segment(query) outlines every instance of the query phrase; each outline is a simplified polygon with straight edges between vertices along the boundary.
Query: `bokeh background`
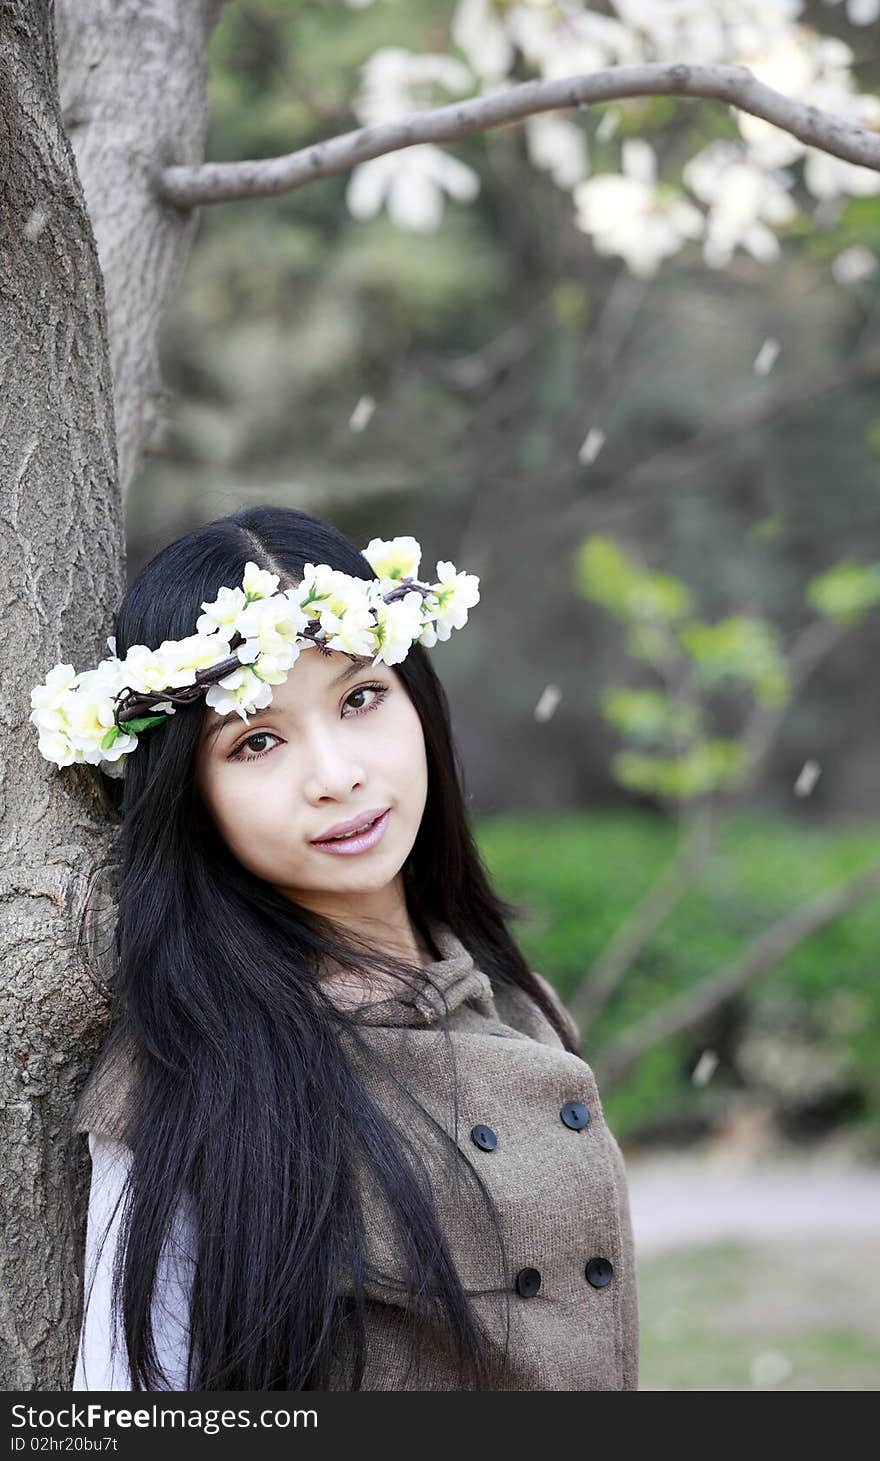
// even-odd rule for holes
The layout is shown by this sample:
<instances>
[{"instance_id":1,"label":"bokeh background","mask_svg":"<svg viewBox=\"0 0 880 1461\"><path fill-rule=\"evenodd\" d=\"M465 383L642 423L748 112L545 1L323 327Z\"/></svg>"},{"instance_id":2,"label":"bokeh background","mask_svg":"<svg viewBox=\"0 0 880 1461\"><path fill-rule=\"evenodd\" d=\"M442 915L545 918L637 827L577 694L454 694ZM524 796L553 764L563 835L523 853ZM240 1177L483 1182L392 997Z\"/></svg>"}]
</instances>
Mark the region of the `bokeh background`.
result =
<instances>
[{"instance_id":1,"label":"bokeh background","mask_svg":"<svg viewBox=\"0 0 880 1461\"><path fill-rule=\"evenodd\" d=\"M571 1004L630 1172L642 1301L643 1389L877 1389L880 1372L880 900L869 879L880 858L880 678L880 502L880 194L814 197L792 167L799 210L770 259L737 248L724 267L708 267L694 243L641 278L576 225L569 191L535 162L520 124L465 138L447 149L480 177L471 201L446 199L435 227L400 227L386 211L354 217L343 174L284 197L208 207L161 342L168 419L127 501L128 576L173 536L248 503L275 502L325 515L359 543L411 533L423 544L422 576L442 557L482 579L467 631L432 651L451 700L478 838L500 890L522 908L522 947ZM245 0L227 6L211 42L209 159L272 157L357 126L363 65L384 46L463 57L451 38L454 4ZM647 137L669 177L700 147L740 136L728 107L651 98L578 112L592 174L618 171L624 140ZM802 23L851 47L858 91L878 94L880 30L869 5L804 4ZM435 83L421 104L452 99ZM518 56L513 80L536 73Z\"/></svg>"}]
</instances>

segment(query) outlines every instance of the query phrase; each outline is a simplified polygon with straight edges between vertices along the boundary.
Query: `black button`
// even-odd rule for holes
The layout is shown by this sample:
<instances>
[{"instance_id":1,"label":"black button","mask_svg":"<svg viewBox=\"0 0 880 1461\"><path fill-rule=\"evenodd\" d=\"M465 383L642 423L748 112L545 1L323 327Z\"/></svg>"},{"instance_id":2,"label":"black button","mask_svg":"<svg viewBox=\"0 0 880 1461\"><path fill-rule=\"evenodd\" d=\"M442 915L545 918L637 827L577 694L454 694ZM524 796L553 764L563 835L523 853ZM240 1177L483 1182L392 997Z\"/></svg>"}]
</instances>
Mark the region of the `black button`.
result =
<instances>
[{"instance_id":1,"label":"black button","mask_svg":"<svg viewBox=\"0 0 880 1461\"><path fill-rule=\"evenodd\" d=\"M497 1138L496 1134L489 1126L482 1124L475 1124L471 1130L471 1137L475 1144L482 1149L488 1151L493 1150L497 1144Z\"/></svg>"},{"instance_id":2,"label":"black button","mask_svg":"<svg viewBox=\"0 0 880 1461\"><path fill-rule=\"evenodd\" d=\"M560 1111L560 1116L565 1125L573 1129L581 1129L590 1121L590 1114L588 1108L581 1102L574 1100L570 1100L563 1105Z\"/></svg>"},{"instance_id":3,"label":"black button","mask_svg":"<svg viewBox=\"0 0 880 1461\"><path fill-rule=\"evenodd\" d=\"M586 1278L591 1285L598 1288L606 1285L610 1282L613 1275L613 1265L606 1257L596 1256L588 1260L585 1267Z\"/></svg>"},{"instance_id":4,"label":"black button","mask_svg":"<svg viewBox=\"0 0 880 1461\"><path fill-rule=\"evenodd\" d=\"M538 1292L541 1282L541 1274L536 1268L526 1267L518 1271L515 1281L516 1289L521 1296L528 1297L534 1296Z\"/></svg>"}]
</instances>

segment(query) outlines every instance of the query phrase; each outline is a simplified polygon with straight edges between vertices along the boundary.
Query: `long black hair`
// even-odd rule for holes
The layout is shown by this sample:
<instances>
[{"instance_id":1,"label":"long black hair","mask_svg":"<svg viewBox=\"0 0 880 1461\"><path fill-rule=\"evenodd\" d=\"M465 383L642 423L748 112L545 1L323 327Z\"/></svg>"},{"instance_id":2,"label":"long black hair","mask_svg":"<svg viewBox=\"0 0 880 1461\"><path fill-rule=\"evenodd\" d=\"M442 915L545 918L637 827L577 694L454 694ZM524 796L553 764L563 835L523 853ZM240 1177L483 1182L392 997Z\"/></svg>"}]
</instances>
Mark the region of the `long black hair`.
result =
<instances>
[{"instance_id":1,"label":"long black hair","mask_svg":"<svg viewBox=\"0 0 880 1461\"><path fill-rule=\"evenodd\" d=\"M461 1388L487 1388L480 1329L449 1253L432 1199L395 1125L372 1099L341 1034L361 1042L357 1021L320 991L317 970L322 959L415 984L425 973L291 900L239 863L206 820L195 779L195 758L205 707L202 699L142 736L121 780L99 776L105 794L123 807L112 858L116 859L115 933L110 974L98 984L109 1003L109 1023L99 1060L123 1053L137 1072L126 1137L133 1158L124 1197L115 1276L132 1389L168 1389L154 1345L152 1314L160 1258L179 1204L187 1204L197 1235L197 1259L191 1293L188 1390L330 1389L331 1363L343 1323L355 1326L351 1389L361 1389L367 1334L362 1278L366 1271L364 1217L354 1168L364 1162L386 1204L406 1262L414 1324L424 1295L432 1295L457 1357ZM505 924L523 913L492 890L469 821L446 695L424 647L413 645L396 669L421 720L429 781L423 819L403 872L408 913L430 947L431 920L451 928L493 983L518 985L539 1004L569 1051L575 1046ZM211 522L170 543L142 568L119 609L114 628L118 656L137 643L152 647L193 634L202 603L241 581L248 560L279 576L279 590L300 583L305 562L326 563L352 576L374 578L371 566L345 535L326 522L295 509L257 506ZM444 1129L440 1135L483 1195L504 1268L507 1260L497 1212L481 1180ZM341 1275L355 1274L354 1301L340 1299ZM325 1117L344 1109L346 1122Z\"/></svg>"}]
</instances>

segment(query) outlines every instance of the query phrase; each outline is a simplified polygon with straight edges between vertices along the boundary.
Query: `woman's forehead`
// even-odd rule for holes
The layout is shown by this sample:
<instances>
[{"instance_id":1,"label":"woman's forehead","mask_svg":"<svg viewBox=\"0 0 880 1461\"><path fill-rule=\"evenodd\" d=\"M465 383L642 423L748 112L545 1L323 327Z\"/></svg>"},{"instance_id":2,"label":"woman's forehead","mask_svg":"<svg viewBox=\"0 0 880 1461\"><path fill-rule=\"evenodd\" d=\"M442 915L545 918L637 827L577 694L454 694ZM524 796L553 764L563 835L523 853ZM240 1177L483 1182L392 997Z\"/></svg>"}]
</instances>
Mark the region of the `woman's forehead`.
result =
<instances>
[{"instance_id":1,"label":"woman's forehead","mask_svg":"<svg viewBox=\"0 0 880 1461\"><path fill-rule=\"evenodd\" d=\"M265 712L293 710L303 699L312 700L317 693L339 687L371 667L371 656L359 656L338 650L321 651L316 646L306 646L288 671L285 681L272 686L272 701ZM206 705L203 726L203 740L213 739L226 724L244 725L243 719L234 712L221 715L212 707ZM252 720L264 712L258 711L247 719Z\"/></svg>"}]
</instances>

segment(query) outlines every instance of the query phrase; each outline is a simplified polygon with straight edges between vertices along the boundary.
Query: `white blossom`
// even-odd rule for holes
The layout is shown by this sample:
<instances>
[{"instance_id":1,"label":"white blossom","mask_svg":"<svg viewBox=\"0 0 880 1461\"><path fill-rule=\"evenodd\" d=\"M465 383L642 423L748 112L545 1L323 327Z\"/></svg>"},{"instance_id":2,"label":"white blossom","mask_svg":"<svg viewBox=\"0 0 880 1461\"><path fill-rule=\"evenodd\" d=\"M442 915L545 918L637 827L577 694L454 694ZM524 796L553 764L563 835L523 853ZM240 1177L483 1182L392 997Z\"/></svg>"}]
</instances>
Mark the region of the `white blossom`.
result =
<instances>
[{"instance_id":1,"label":"white blossom","mask_svg":"<svg viewBox=\"0 0 880 1461\"><path fill-rule=\"evenodd\" d=\"M661 259L678 252L686 241L700 237L704 228L703 214L692 203L656 182L656 163L653 149L643 139L629 138L622 145L623 174L598 174L577 185L573 191L577 226L592 236L594 246L599 253L623 257L631 271L638 276L647 277L655 273Z\"/></svg>"},{"instance_id":2,"label":"white blossom","mask_svg":"<svg viewBox=\"0 0 880 1461\"><path fill-rule=\"evenodd\" d=\"M216 600L202 603L203 614L196 620L196 632L207 635L217 630L228 640L232 637L236 618L246 604L246 596L244 590L239 587L233 588L221 587Z\"/></svg>"},{"instance_id":3,"label":"white blossom","mask_svg":"<svg viewBox=\"0 0 880 1461\"><path fill-rule=\"evenodd\" d=\"M863 244L855 244L844 249L836 255L831 264L832 275L839 284L846 285L853 284L870 275L877 269L877 256Z\"/></svg>"},{"instance_id":4,"label":"white blossom","mask_svg":"<svg viewBox=\"0 0 880 1461\"><path fill-rule=\"evenodd\" d=\"M588 145L582 127L571 119L557 114L544 112L525 118L525 130L529 156L534 165L551 173L554 181L559 187L569 190L589 173Z\"/></svg>"},{"instance_id":5,"label":"white blossom","mask_svg":"<svg viewBox=\"0 0 880 1461\"><path fill-rule=\"evenodd\" d=\"M279 576L266 570L260 569L256 563L248 560L244 572L242 586L248 600L263 599L269 598L276 592L279 581Z\"/></svg>"},{"instance_id":6,"label":"white blossom","mask_svg":"<svg viewBox=\"0 0 880 1461\"><path fill-rule=\"evenodd\" d=\"M880 0L847 0L846 12L849 22L856 26L866 26L874 23L880 16Z\"/></svg>"},{"instance_id":7,"label":"white blossom","mask_svg":"<svg viewBox=\"0 0 880 1461\"><path fill-rule=\"evenodd\" d=\"M346 191L346 203L352 216L362 219L375 216L385 202L392 224L403 230L426 233L436 231L442 221L445 194L460 201L471 201L479 191L479 177L469 166L432 144L419 144L373 158L353 169Z\"/></svg>"},{"instance_id":8,"label":"white blossom","mask_svg":"<svg viewBox=\"0 0 880 1461\"><path fill-rule=\"evenodd\" d=\"M112 762L137 744L137 736L128 733L119 735L112 748L102 749L102 742L114 725L115 695L118 688L118 661L104 661L95 669L75 674L71 664L58 664L50 671L42 685L32 688L30 696L32 708L29 719L38 729L38 746L42 755L60 768L76 763L100 764L106 760Z\"/></svg>"},{"instance_id":9,"label":"white blossom","mask_svg":"<svg viewBox=\"0 0 880 1461\"><path fill-rule=\"evenodd\" d=\"M514 49L512 40L503 22L489 0L459 0L452 19L450 30L453 41L464 53L473 71L486 80L495 81L507 75L513 63Z\"/></svg>"},{"instance_id":10,"label":"white blossom","mask_svg":"<svg viewBox=\"0 0 880 1461\"><path fill-rule=\"evenodd\" d=\"M398 582L408 577L417 578L421 557L421 548L414 536L406 535L387 540L374 537L362 551L364 557L379 579L386 579Z\"/></svg>"},{"instance_id":11,"label":"white blossom","mask_svg":"<svg viewBox=\"0 0 880 1461\"><path fill-rule=\"evenodd\" d=\"M708 208L703 256L708 267L719 268L729 263L736 248L741 246L761 262L769 262L779 254L779 239L767 224L783 225L797 216L797 209L787 190L791 183L790 177L767 171L757 165L737 143L718 140L709 144L684 165L683 178L687 186Z\"/></svg>"},{"instance_id":12,"label":"white blossom","mask_svg":"<svg viewBox=\"0 0 880 1461\"><path fill-rule=\"evenodd\" d=\"M247 722L247 716L272 703L272 689L270 684L261 680L250 666L244 666L233 671L208 689L205 696L205 702L220 715L235 713Z\"/></svg>"},{"instance_id":13,"label":"white blossom","mask_svg":"<svg viewBox=\"0 0 880 1461\"><path fill-rule=\"evenodd\" d=\"M376 602L376 643L378 647L373 663L383 662L389 666L404 660L411 644L419 639L422 623L422 595L413 589L401 599L388 603Z\"/></svg>"},{"instance_id":14,"label":"white blossom","mask_svg":"<svg viewBox=\"0 0 880 1461\"><path fill-rule=\"evenodd\" d=\"M505 21L509 34L525 58L545 79L589 72L613 64L633 64L646 59L644 46L639 36L617 18L598 13L578 4L553 4L519 3L506 12Z\"/></svg>"},{"instance_id":15,"label":"white blossom","mask_svg":"<svg viewBox=\"0 0 880 1461\"><path fill-rule=\"evenodd\" d=\"M235 627L245 641L234 650L241 663L252 665L261 678L272 683L281 683L286 677L286 672L298 656L297 636L307 627L309 619L295 598L285 592L268 598L252 601L239 614Z\"/></svg>"},{"instance_id":16,"label":"white blossom","mask_svg":"<svg viewBox=\"0 0 880 1461\"><path fill-rule=\"evenodd\" d=\"M360 89L353 103L353 109L361 124L371 125L404 116L432 102L431 85L439 85L455 94L464 94L472 88L474 77L468 67L453 57L440 53L414 53L402 47L391 46L378 49L359 69Z\"/></svg>"},{"instance_id":17,"label":"white blossom","mask_svg":"<svg viewBox=\"0 0 880 1461\"><path fill-rule=\"evenodd\" d=\"M462 93L478 79L484 95L509 88L520 59L544 80L642 62L682 61L747 66L759 80L786 96L870 128L877 128L880 98L854 92L852 49L840 38L822 34L802 20L805 0L611 0L609 15L584 0L518 0L498 5L489 0L457 0L451 24L452 39L468 60L470 71L454 58L431 53L420 57L399 47L383 47L362 67L362 90L355 109L365 123L406 115L430 103L424 87L432 82ZM698 210L668 182L647 193L628 169L590 179L587 141L575 117L540 113L522 119L530 160L582 200L574 221L593 236L597 251L622 256L631 271L644 277L655 272L659 262L704 231ZM803 159L805 186L820 200L880 193L880 173L808 146L787 131L732 105L730 110L748 151L737 170L728 172L729 196L712 204L705 229L704 262L719 268L741 247L763 263L779 254L778 228L795 217L795 206L785 194L781 170ZM422 144L396 152L397 163L374 158L353 171L347 196L354 216L371 218L385 204L395 227L425 232L439 227L446 194L468 202L480 191L477 175L439 149ZM605 142L627 109L644 107L644 98L620 98L603 116L596 138ZM880 0L846 0L847 15L852 24L871 25L880 13Z\"/></svg>"},{"instance_id":18,"label":"white blossom","mask_svg":"<svg viewBox=\"0 0 880 1461\"><path fill-rule=\"evenodd\" d=\"M467 623L469 609L479 603L479 577L456 569L454 564L448 561L437 561L437 578L426 606L429 618L418 641L429 648L438 641L448 641L453 628L459 629Z\"/></svg>"}]
</instances>

